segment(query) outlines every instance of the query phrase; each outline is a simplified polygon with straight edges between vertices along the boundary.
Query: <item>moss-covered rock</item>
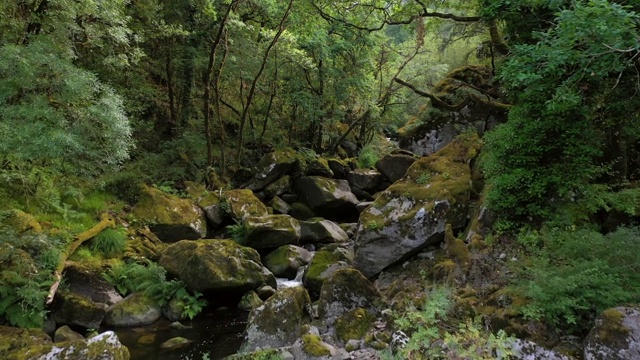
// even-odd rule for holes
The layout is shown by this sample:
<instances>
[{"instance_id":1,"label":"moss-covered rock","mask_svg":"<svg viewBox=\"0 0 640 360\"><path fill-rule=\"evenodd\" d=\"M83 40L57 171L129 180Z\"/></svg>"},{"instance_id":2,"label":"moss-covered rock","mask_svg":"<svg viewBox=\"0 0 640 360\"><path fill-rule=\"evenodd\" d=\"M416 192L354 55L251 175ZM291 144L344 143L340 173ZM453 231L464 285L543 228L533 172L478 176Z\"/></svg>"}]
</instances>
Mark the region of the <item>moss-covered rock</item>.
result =
<instances>
[{"instance_id":1,"label":"moss-covered rock","mask_svg":"<svg viewBox=\"0 0 640 360\"><path fill-rule=\"evenodd\" d=\"M419 115L410 119L405 126L398 130L400 147L420 155L429 155L439 150L455 139L459 135L468 131L476 131L481 134L485 131L506 120L507 110L498 106L488 106L489 102L499 103L497 83L492 81L493 74L491 68L480 66L465 66L452 71L439 83L432 89L432 93L452 105L459 104L469 96L486 101L470 101L458 111L450 111L429 105L422 108Z\"/></svg>"},{"instance_id":2,"label":"moss-covered rock","mask_svg":"<svg viewBox=\"0 0 640 360\"><path fill-rule=\"evenodd\" d=\"M69 291L87 298L96 303L110 305L122 300L122 296L119 295L113 285L106 281L102 275L103 270L83 265L74 262L68 264L65 268L63 275Z\"/></svg>"},{"instance_id":3,"label":"moss-covered rock","mask_svg":"<svg viewBox=\"0 0 640 360\"><path fill-rule=\"evenodd\" d=\"M302 344L302 348L306 354L315 357L320 357L332 355L330 349L320 336L313 334L306 334L301 337Z\"/></svg>"},{"instance_id":4,"label":"moss-covered rock","mask_svg":"<svg viewBox=\"0 0 640 360\"><path fill-rule=\"evenodd\" d=\"M291 206L278 196L274 196L270 202L269 201L269 206L272 208L274 213L277 214L289 214L291 210Z\"/></svg>"},{"instance_id":5,"label":"moss-covered rock","mask_svg":"<svg viewBox=\"0 0 640 360\"><path fill-rule=\"evenodd\" d=\"M295 168L299 168L300 164L296 152L290 148L285 148L270 153L263 156L257 164L255 169L254 176L250 181L242 186L253 191L257 191L262 189Z\"/></svg>"},{"instance_id":6,"label":"moss-covered rock","mask_svg":"<svg viewBox=\"0 0 640 360\"><path fill-rule=\"evenodd\" d=\"M348 173L352 170L348 162L343 160L339 159L332 158L327 160L329 168L332 170L335 179L346 179Z\"/></svg>"},{"instance_id":7,"label":"moss-covered rock","mask_svg":"<svg viewBox=\"0 0 640 360\"><path fill-rule=\"evenodd\" d=\"M106 314L104 305L100 305L92 301L88 298L68 291L60 290L57 293L52 304L52 317L57 324L64 325L80 326L86 328L99 328Z\"/></svg>"},{"instance_id":8,"label":"moss-covered rock","mask_svg":"<svg viewBox=\"0 0 640 360\"><path fill-rule=\"evenodd\" d=\"M222 197L227 205L225 205L226 210L231 217L235 220L240 221L250 216L264 216L269 215L266 206L254 195L253 191L246 189L238 189L236 190L230 190L223 193Z\"/></svg>"},{"instance_id":9,"label":"moss-covered rock","mask_svg":"<svg viewBox=\"0 0 640 360\"><path fill-rule=\"evenodd\" d=\"M296 193L300 198L315 214L329 219L347 221L349 219L356 218L358 214L355 206L358 202L347 181L343 180L337 180L315 176L309 176L298 179L293 186Z\"/></svg>"},{"instance_id":10,"label":"moss-covered rock","mask_svg":"<svg viewBox=\"0 0 640 360\"><path fill-rule=\"evenodd\" d=\"M292 203L290 208L289 215L290 215L296 219L302 221L315 217L315 215L313 211L306 205L302 203L298 202L293 202L295 203Z\"/></svg>"},{"instance_id":11,"label":"moss-covered rock","mask_svg":"<svg viewBox=\"0 0 640 360\"><path fill-rule=\"evenodd\" d=\"M388 154L381 159L377 161L375 165L377 170L381 173L392 183L397 181L401 179L406 173L409 168L417 159L411 155L403 154Z\"/></svg>"},{"instance_id":12,"label":"moss-covered rock","mask_svg":"<svg viewBox=\"0 0 640 360\"><path fill-rule=\"evenodd\" d=\"M258 217L249 217L245 219L244 224L246 231L246 241L245 245L256 249L269 248L273 248L284 245L293 244L297 244L300 238L301 232L300 225L296 219L288 215L270 215Z\"/></svg>"},{"instance_id":13,"label":"moss-covered rock","mask_svg":"<svg viewBox=\"0 0 640 360\"><path fill-rule=\"evenodd\" d=\"M56 343L71 341L84 340L84 337L80 334L74 331L69 327L69 326L65 325L60 327L54 332L54 336L53 338Z\"/></svg>"},{"instance_id":14,"label":"moss-covered rock","mask_svg":"<svg viewBox=\"0 0 640 360\"><path fill-rule=\"evenodd\" d=\"M9 216L3 219L0 223L3 225L8 226L18 233L24 233L22 232L32 231L36 233L42 232L42 228L40 224L35 217L30 214L24 212L20 210L12 210Z\"/></svg>"},{"instance_id":15,"label":"moss-covered rock","mask_svg":"<svg viewBox=\"0 0 640 360\"><path fill-rule=\"evenodd\" d=\"M108 331L98 335L88 340L81 339L53 344L47 334L38 329L23 329L0 326L0 358L4 360L25 360L48 359L87 360L128 360L130 356L127 348L121 344L114 332Z\"/></svg>"},{"instance_id":16,"label":"moss-covered rock","mask_svg":"<svg viewBox=\"0 0 640 360\"><path fill-rule=\"evenodd\" d=\"M317 158L307 162L305 172L306 176L319 176L329 178L333 178L334 174L330 167L329 167L327 159L323 158Z\"/></svg>"},{"instance_id":17,"label":"moss-covered rock","mask_svg":"<svg viewBox=\"0 0 640 360\"><path fill-rule=\"evenodd\" d=\"M188 346L192 343L192 341L186 338L182 337L175 337L163 342L160 346L161 350L166 351L172 351L184 348Z\"/></svg>"},{"instance_id":18,"label":"moss-covered rock","mask_svg":"<svg viewBox=\"0 0 640 360\"><path fill-rule=\"evenodd\" d=\"M311 261L303 277L303 282L310 292L315 295L319 294L323 283L337 271L343 268L350 267L353 260L353 253L351 249L337 244L330 244L318 250Z\"/></svg>"},{"instance_id":19,"label":"moss-covered rock","mask_svg":"<svg viewBox=\"0 0 640 360\"><path fill-rule=\"evenodd\" d=\"M272 183L265 187L264 192L266 197L268 198L282 195L282 194L290 192L292 183L290 175L286 175L276 180Z\"/></svg>"},{"instance_id":20,"label":"moss-covered rock","mask_svg":"<svg viewBox=\"0 0 640 360\"><path fill-rule=\"evenodd\" d=\"M244 353L253 351L259 348L277 348L291 345L302 335L302 326L305 315L304 310L310 302L309 296L306 290L302 287L293 287L280 290L262 305L252 310L250 314L241 350Z\"/></svg>"},{"instance_id":21,"label":"moss-covered rock","mask_svg":"<svg viewBox=\"0 0 640 360\"><path fill-rule=\"evenodd\" d=\"M205 237L207 233L207 225L204 213L200 208L189 200L180 198L151 187L144 187L141 192L140 199L132 210L132 216L136 219L148 225L151 230L157 235L160 240L168 242L173 242L185 239L197 239Z\"/></svg>"},{"instance_id":22,"label":"moss-covered rock","mask_svg":"<svg viewBox=\"0 0 640 360\"><path fill-rule=\"evenodd\" d=\"M264 259L264 265L277 277L292 279L295 278L299 268L309 263L312 257L311 253L307 250L301 247L293 245L284 245L269 253Z\"/></svg>"},{"instance_id":23,"label":"moss-covered rock","mask_svg":"<svg viewBox=\"0 0 640 360\"><path fill-rule=\"evenodd\" d=\"M324 282L320 295L318 307L320 318L324 320L327 325L332 325L339 318L351 311L358 309L364 309L374 315L378 313L382 304L382 299L378 291L374 288L373 284L357 270L352 268L345 268L337 271Z\"/></svg>"},{"instance_id":24,"label":"moss-covered rock","mask_svg":"<svg viewBox=\"0 0 640 360\"><path fill-rule=\"evenodd\" d=\"M320 243L344 243L349 241L349 235L337 224L329 220L317 220L313 221L300 221L301 232L300 243L304 244L313 243L315 244Z\"/></svg>"},{"instance_id":25,"label":"moss-covered rock","mask_svg":"<svg viewBox=\"0 0 640 360\"><path fill-rule=\"evenodd\" d=\"M338 318L335 323L336 333L337 338L344 343L348 342L350 340L358 340L363 339L365 335L371 328L376 319L376 316L365 309L361 308L357 308L344 314L344 315Z\"/></svg>"},{"instance_id":26,"label":"moss-covered rock","mask_svg":"<svg viewBox=\"0 0 640 360\"><path fill-rule=\"evenodd\" d=\"M585 340L584 355L585 360L603 360L616 359L623 360L640 359L640 309L635 307L618 307L605 310L596 318L595 325Z\"/></svg>"},{"instance_id":27,"label":"moss-covered rock","mask_svg":"<svg viewBox=\"0 0 640 360\"><path fill-rule=\"evenodd\" d=\"M109 307L104 320L106 325L120 327L128 327L148 325L158 320L162 314L161 307L153 300L143 293L133 293L126 297L121 301Z\"/></svg>"},{"instance_id":28,"label":"moss-covered rock","mask_svg":"<svg viewBox=\"0 0 640 360\"><path fill-rule=\"evenodd\" d=\"M415 254L424 247L438 243L443 239L446 224L450 223L453 229L459 229L465 225L470 204L471 178L470 161L475 158L481 147L481 142L477 134L465 134L435 154L416 161L409 169L405 178L395 183L379 195L375 202L361 213L356 238L356 247L354 265L368 277L372 277L388 266Z\"/></svg>"},{"instance_id":29,"label":"moss-covered rock","mask_svg":"<svg viewBox=\"0 0 640 360\"><path fill-rule=\"evenodd\" d=\"M262 264L258 252L251 248L242 246L231 240L222 240L204 239L193 241L180 241L166 248L160 256L159 264L165 268L170 274L183 281L191 291L197 291L201 292L213 290L244 292L255 289L264 283L274 283L273 276Z\"/></svg>"},{"instance_id":30,"label":"moss-covered rock","mask_svg":"<svg viewBox=\"0 0 640 360\"><path fill-rule=\"evenodd\" d=\"M238 304L238 308L244 310L249 311L262 305L263 301L254 290L252 290L245 293Z\"/></svg>"}]
</instances>

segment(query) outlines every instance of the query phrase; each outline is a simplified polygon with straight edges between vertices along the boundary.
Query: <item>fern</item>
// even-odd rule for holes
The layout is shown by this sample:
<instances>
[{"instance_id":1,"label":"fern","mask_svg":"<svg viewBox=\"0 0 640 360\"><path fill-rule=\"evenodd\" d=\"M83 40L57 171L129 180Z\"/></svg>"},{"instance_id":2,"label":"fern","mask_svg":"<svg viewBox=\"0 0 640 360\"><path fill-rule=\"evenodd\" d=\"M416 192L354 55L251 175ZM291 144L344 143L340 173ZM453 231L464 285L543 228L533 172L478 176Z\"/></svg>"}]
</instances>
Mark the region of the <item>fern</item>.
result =
<instances>
[{"instance_id":1,"label":"fern","mask_svg":"<svg viewBox=\"0 0 640 360\"><path fill-rule=\"evenodd\" d=\"M91 241L91 250L94 252L99 252L108 258L113 257L125 251L127 237L123 232L124 229L117 229L107 228L94 237Z\"/></svg>"}]
</instances>

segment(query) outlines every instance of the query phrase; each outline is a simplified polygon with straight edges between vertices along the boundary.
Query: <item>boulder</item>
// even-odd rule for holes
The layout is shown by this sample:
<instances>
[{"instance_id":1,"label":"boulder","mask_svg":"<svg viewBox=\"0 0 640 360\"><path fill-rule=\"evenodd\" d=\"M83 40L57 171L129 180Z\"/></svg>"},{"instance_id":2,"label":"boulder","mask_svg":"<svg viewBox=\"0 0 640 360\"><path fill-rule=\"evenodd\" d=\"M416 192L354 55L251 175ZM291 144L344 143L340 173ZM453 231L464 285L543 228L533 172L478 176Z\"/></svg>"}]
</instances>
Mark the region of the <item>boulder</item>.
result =
<instances>
[{"instance_id":1,"label":"boulder","mask_svg":"<svg viewBox=\"0 0 640 360\"><path fill-rule=\"evenodd\" d=\"M368 192L374 192L380 190L379 186L381 185L384 179L382 174L376 170L366 169L357 169L352 171L347 174L347 178L349 185L353 188L358 188Z\"/></svg>"},{"instance_id":2,"label":"boulder","mask_svg":"<svg viewBox=\"0 0 640 360\"><path fill-rule=\"evenodd\" d=\"M262 305L263 301L255 291L252 290L245 293L238 304L238 308L244 310L249 311Z\"/></svg>"},{"instance_id":3,"label":"boulder","mask_svg":"<svg viewBox=\"0 0 640 360\"><path fill-rule=\"evenodd\" d=\"M286 149L278 150L265 155L262 157L256 166L255 174L252 180L240 187L255 191L260 190L280 178L291 170L300 166L299 161L294 150L287 147Z\"/></svg>"},{"instance_id":4,"label":"boulder","mask_svg":"<svg viewBox=\"0 0 640 360\"><path fill-rule=\"evenodd\" d=\"M312 257L312 253L301 247L293 245L284 245L269 253L264 259L264 264L276 277L292 279L295 278L299 268L309 263Z\"/></svg>"},{"instance_id":5,"label":"boulder","mask_svg":"<svg viewBox=\"0 0 640 360\"><path fill-rule=\"evenodd\" d=\"M584 356L584 360L625 360L640 359L640 308L636 307L617 307L606 310L596 318L595 325L585 339Z\"/></svg>"},{"instance_id":6,"label":"boulder","mask_svg":"<svg viewBox=\"0 0 640 360\"><path fill-rule=\"evenodd\" d=\"M378 171L382 174L391 182L395 182L399 180L404 176L411 165L416 161L415 157L404 154L388 154L381 159L376 162L375 166Z\"/></svg>"},{"instance_id":7,"label":"boulder","mask_svg":"<svg viewBox=\"0 0 640 360\"><path fill-rule=\"evenodd\" d=\"M302 203L299 202L295 202L291 204L291 209L290 207L289 215L290 215L298 220L302 220L300 221L306 220L315 216L314 212L306 205Z\"/></svg>"},{"instance_id":8,"label":"boulder","mask_svg":"<svg viewBox=\"0 0 640 360\"><path fill-rule=\"evenodd\" d=\"M27 348L17 353L17 357L8 357L2 359L54 359L77 360L127 360L131 358L128 349L119 340L116 334L112 331L106 331L87 340L73 341L69 342L57 343L53 345L43 345Z\"/></svg>"},{"instance_id":9,"label":"boulder","mask_svg":"<svg viewBox=\"0 0 640 360\"><path fill-rule=\"evenodd\" d=\"M122 300L122 297L110 283L105 280L100 271L75 263L71 263L65 267L63 275L69 291L87 298L96 303L100 303L108 305L112 305Z\"/></svg>"},{"instance_id":10,"label":"boulder","mask_svg":"<svg viewBox=\"0 0 640 360\"><path fill-rule=\"evenodd\" d=\"M268 213L266 206L257 198L251 190L247 189L239 189L235 190L231 190L224 192L222 197L227 205L225 205L230 216L235 220L239 221L251 216L266 216Z\"/></svg>"},{"instance_id":11,"label":"boulder","mask_svg":"<svg viewBox=\"0 0 640 360\"><path fill-rule=\"evenodd\" d=\"M333 172L329 166L327 160L323 158L317 158L310 161L306 164L306 170L305 172L307 176L319 176L328 178L332 178L334 176Z\"/></svg>"},{"instance_id":12,"label":"boulder","mask_svg":"<svg viewBox=\"0 0 640 360\"><path fill-rule=\"evenodd\" d=\"M329 167L332 171L334 175L333 177L337 179L347 179L347 175L351 170L351 168L347 162L337 159L328 159L328 165Z\"/></svg>"},{"instance_id":13,"label":"boulder","mask_svg":"<svg viewBox=\"0 0 640 360\"><path fill-rule=\"evenodd\" d=\"M205 237L207 233L207 225L204 213L198 206L186 199L182 199L154 188L145 186L141 192L140 199L132 210L132 216L136 219L144 223L148 224L149 228L157 235L159 239L165 242L173 242L185 239L197 239Z\"/></svg>"},{"instance_id":14,"label":"boulder","mask_svg":"<svg viewBox=\"0 0 640 360\"><path fill-rule=\"evenodd\" d=\"M320 318L324 320L325 324L332 325L337 319L354 310L362 309L371 314L378 314L383 303L381 296L370 281L362 274L358 270L351 268L344 268L336 271L326 279L321 289L318 308Z\"/></svg>"},{"instance_id":15,"label":"boulder","mask_svg":"<svg viewBox=\"0 0 640 360\"><path fill-rule=\"evenodd\" d=\"M222 240L205 239L193 241L180 241L166 248L162 253L158 263L165 268L171 275L183 281L189 290L201 292L215 290L244 292L255 289L264 283L275 283L273 276L262 264L258 252L251 248L242 246L231 240Z\"/></svg>"},{"instance_id":16,"label":"boulder","mask_svg":"<svg viewBox=\"0 0 640 360\"><path fill-rule=\"evenodd\" d=\"M192 342L192 341L183 337L174 337L164 342L160 345L160 349L164 351L172 351L184 348L189 346Z\"/></svg>"},{"instance_id":17,"label":"boulder","mask_svg":"<svg viewBox=\"0 0 640 360\"><path fill-rule=\"evenodd\" d=\"M105 306L95 303L86 297L67 291L61 290L57 292L52 305L52 317L57 324L62 325L80 326L86 328L91 328L95 329L99 328L105 316Z\"/></svg>"},{"instance_id":18,"label":"boulder","mask_svg":"<svg viewBox=\"0 0 640 360\"><path fill-rule=\"evenodd\" d=\"M360 214L356 239L354 266L366 276L371 278L390 265L405 259L426 247L440 242L444 236L445 225L450 223L454 231L465 226L470 203L471 181L471 172L469 164L479 152L482 143L476 134L465 134L435 154L418 160L410 167L405 178L395 183L377 197L373 204Z\"/></svg>"},{"instance_id":19,"label":"boulder","mask_svg":"<svg viewBox=\"0 0 640 360\"><path fill-rule=\"evenodd\" d=\"M298 179L294 184L294 189L300 198L316 215L335 220L356 218L358 213L355 207L358 202L358 200L352 192L347 181L330 179L316 176L309 176Z\"/></svg>"},{"instance_id":20,"label":"boulder","mask_svg":"<svg viewBox=\"0 0 640 360\"><path fill-rule=\"evenodd\" d=\"M291 210L291 206L286 202L279 197L275 195L269 203L269 205L273 210L275 214L288 214Z\"/></svg>"},{"instance_id":21,"label":"boulder","mask_svg":"<svg viewBox=\"0 0 640 360\"><path fill-rule=\"evenodd\" d=\"M309 243L343 243L349 241L349 237L345 231L337 224L329 220L321 220L317 221L300 221L301 233L300 243L304 244Z\"/></svg>"},{"instance_id":22,"label":"boulder","mask_svg":"<svg viewBox=\"0 0 640 360\"><path fill-rule=\"evenodd\" d=\"M85 338L80 334L74 331L68 326L64 325L56 330L54 334L54 342L57 343L71 341L84 340Z\"/></svg>"},{"instance_id":23,"label":"boulder","mask_svg":"<svg viewBox=\"0 0 640 360\"><path fill-rule=\"evenodd\" d=\"M552 350L547 349L531 341L518 339L514 339L505 345L512 351L513 355L509 359L518 360L533 360L537 359L552 360L571 360L572 358L558 353Z\"/></svg>"},{"instance_id":24,"label":"boulder","mask_svg":"<svg viewBox=\"0 0 640 360\"><path fill-rule=\"evenodd\" d=\"M260 348L277 348L291 345L299 338L302 333L302 326L305 315L305 309L310 303L310 298L305 288L298 286L283 289L277 292L260 306L252 310L250 314L244 336L244 340L241 348L241 352L250 352Z\"/></svg>"},{"instance_id":25,"label":"boulder","mask_svg":"<svg viewBox=\"0 0 640 360\"><path fill-rule=\"evenodd\" d=\"M289 175L285 175L267 186L264 190L264 193L267 198L278 196L291 191L291 179Z\"/></svg>"},{"instance_id":26,"label":"boulder","mask_svg":"<svg viewBox=\"0 0 640 360\"><path fill-rule=\"evenodd\" d=\"M336 244L330 244L318 250L311 261L303 276L303 283L314 295L319 293L325 280L331 277L337 270L351 266L353 259L353 251L346 247Z\"/></svg>"},{"instance_id":27,"label":"boulder","mask_svg":"<svg viewBox=\"0 0 640 360\"><path fill-rule=\"evenodd\" d=\"M161 307L153 300L143 293L138 292L129 295L119 302L109 307L105 317L105 324L110 326L121 327L130 327L148 325L158 320L162 315Z\"/></svg>"},{"instance_id":28,"label":"boulder","mask_svg":"<svg viewBox=\"0 0 640 360\"><path fill-rule=\"evenodd\" d=\"M29 358L23 355L28 349L30 349L42 346L51 348L53 346L51 338L42 329L27 329L4 326L0 326L0 359L20 359L20 355L24 356L21 358Z\"/></svg>"},{"instance_id":29,"label":"boulder","mask_svg":"<svg viewBox=\"0 0 640 360\"><path fill-rule=\"evenodd\" d=\"M288 215L269 215L258 217L249 217L245 219L244 224L246 231L246 241L245 245L256 249L269 248L273 248L284 245L293 244L297 244L301 235L300 225L296 219Z\"/></svg>"},{"instance_id":30,"label":"boulder","mask_svg":"<svg viewBox=\"0 0 640 360\"><path fill-rule=\"evenodd\" d=\"M210 228L212 229L216 229L223 225L230 215L224 210L226 205L222 205L219 197L220 192L212 192L209 193L198 201L198 204L204 212Z\"/></svg>"},{"instance_id":31,"label":"boulder","mask_svg":"<svg viewBox=\"0 0 640 360\"><path fill-rule=\"evenodd\" d=\"M170 321L174 322L184 320L187 318L183 314L185 309L186 303L182 300L177 298L173 298L167 303L162 307L162 314L164 318Z\"/></svg>"}]
</instances>

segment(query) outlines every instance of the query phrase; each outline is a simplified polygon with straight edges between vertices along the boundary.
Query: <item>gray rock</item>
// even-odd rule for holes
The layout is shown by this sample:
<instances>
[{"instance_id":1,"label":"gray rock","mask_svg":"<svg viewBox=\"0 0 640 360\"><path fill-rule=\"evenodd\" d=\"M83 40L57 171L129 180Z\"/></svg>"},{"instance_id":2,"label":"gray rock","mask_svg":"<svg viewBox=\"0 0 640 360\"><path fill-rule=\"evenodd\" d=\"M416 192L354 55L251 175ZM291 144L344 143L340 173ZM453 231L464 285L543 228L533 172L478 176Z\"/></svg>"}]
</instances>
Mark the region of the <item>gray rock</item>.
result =
<instances>
[{"instance_id":1,"label":"gray rock","mask_svg":"<svg viewBox=\"0 0 640 360\"><path fill-rule=\"evenodd\" d=\"M273 248L284 245L293 244L297 244L301 235L300 225L296 219L288 215L269 215L260 217L247 217L244 222L246 230L246 243L245 245L256 249Z\"/></svg>"},{"instance_id":2,"label":"gray rock","mask_svg":"<svg viewBox=\"0 0 640 360\"><path fill-rule=\"evenodd\" d=\"M309 296L306 290L302 287L289 287L281 290L277 292L260 306L252 310L250 314L244 336L241 352L249 352L254 351L260 348L277 348L291 345L301 336L305 308L310 302Z\"/></svg>"},{"instance_id":3,"label":"gray rock","mask_svg":"<svg viewBox=\"0 0 640 360\"><path fill-rule=\"evenodd\" d=\"M270 153L265 156L257 163L254 178L248 183L240 187L255 191L260 190L271 183L280 178L294 168L300 166L294 150L287 148Z\"/></svg>"},{"instance_id":4,"label":"gray rock","mask_svg":"<svg viewBox=\"0 0 640 360\"><path fill-rule=\"evenodd\" d=\"M397 181L401 179L406 173L408 169L416 160L416 158L412 156L401 154L390 154L385 156L381 159L375 164L377 170L387 178L392 183Z\"/></svg>"},{"instance_id":5,"label":"gray rock","mask_svg":"<svg viewBox=\"0 0 640 360\"><path fill-rule=\"evenodd\" d=\"M307 176L319 176L331 178L335 175L329 166L327 160L322 158L317 158L308 162L305 172Z\"/></svg>"},{"instance_id":6,"label":"gray rock","mask_svg":"<svg viewBox=\"0 0 640 360\"><path fill-rule=\"evenodd\" d=\"M86 328L99 328L106 314L104 305L97 304L84 296L61 290L57 292L52 305L52 318L60 325L80 326Z\"/></svg>"},{"instance_id":7,"label":"gray rock","mask_svg":"<svg viewBox=\"0 0 640 360\"><path fill-rule=\"evenodd\" d=\"M109 305L119 302L122 298L111 284L105 280L99 271L82 266L76 263L71 263L65 267L63 277L67 285L68 291L85 297L96 303L101 303Z\"/></svg>"},{"instance_id":8,"label":"gray rock","mask_svg":"<svg viewBox=\"0 0 640 360\"><path fill-rule=\"evenodd\" d=\"M194 241L181 241L167 247L160 255L159 264L165 268L169 274L185 282L189 290L202 292L211 290L232 291L243 293L249 290L253 290L266 283L275 286L275 278L261 263L260 256L256 250L238 244L230 240L203 239Z\"/></svg>"},{"instance_id":9,"label":"gray rock","mask_svg":"<svg viewBox=\"0 0 640 360\"><path fill-rule=\"evenodd\" d=\"M510 359L519 360L537 360L541 359L550 360L571 360L571 358L540 346L533 342L526 340L516 339L507 346L514 352Z\"/></svg>"},{"instance_id":10,"label":"gray rock","mask_svg":"<svg viewBox=\"0 0 640 360\"><path fill-rule=\"evenodd\" d=\"M301 232L300 243L304 244L309 243L343 243L349 241L349 235L337 224L329 220L321 220L319 221L300 221Z\"/></svg>"},{"instance_id":11,"label":"gray rock","mask_svg":"<svg viewBox=\"0 0 640 360\"><path fill-rule=\"evenodd\" d=\"M375 202L360 214L356 239L354 266L366 276L371 278L387 267L411 256L427 246L436 244L442 241L446 224L451 224L453 229L461 229L466 223L470 203L471 173L469 163L477 154L482 144L476 134L458 138L454 143L431 156L421 159L413 164L404 179L395 183L376 198Z\"/></svg>"},{"instance_id":12,"label":"gray rock","mask_svg":"<svg viewBox=\"0 0 640 360\"><path fill-rule=\"evenodd\" d=\"M355 207L359 201L352 192L347 181L343 180L337 180L314 176L299 178L294 184L294 189L300 198L316 215L331 219L349 219L356 218L358 213Z\"/></svg>"},{"instance_id":13,"label":"gray rock","mask_svg":"<svg viewBox=\"0 0 640 360\"><path fill-rule=\"evenodd\" d=\"M53 360L56 359L109 360L128 360L130 356L128 349L119 340L116 334L112 331L107 331L91 338L85 341L63 342L65 343L55 344L50 348L43 348L43 347L27 350L28 355L23 352L22 355L29 359Z\"/></svg>"},{"instance_id":14,"label":"gray rock","mask_svg":"<svg viewBox=\"0 0 640 360\"><path fill-rule=\"evenodd\" d=\"M299 268L307 264L311 261L312 255L309 251L301 247L293 245L286 245L278 248L267 255L264 259L264 264L276 277L292 279L295 278Z\"/></svg>"},{"instance_id":15,"label":"gray rock","mask_svg":"<svg viewBox=\"0 0 640 360\"><path fill-rule=\"evenodd\" d=\"M355 187L366 191L373 192L380 190L379 187L383 180L383 175L376 170L366 169L357 169L352 171L347 174L347 179L351 187Z\"/></svg>"},{"instance_id":16,"label":"gray rock","mask_svg":"<svg viewBox=\"0 0 640 360\"><path fill-rule=\"evenodd\" d=\"M269 206L271 206L276 214L289 214L290 210L291 210L291 206L283 200L277 196L274 196L272 200L269 202Z\"/></svg>"},{"instance_id":17,"label":"gray rock","mask_svg":"<svg viewBox=\"0 0 640 360\"><path fill-rule=\"evenodd\" d=\"M606 310L596 318L595 325L585 340L584 355L585 360L625 360L640 359L640 308L634 307L617 307Z\"/></svg>"},{"instance_id":18,"label":"gray rock","mask_svg":"<svg viewBox=\"0 0 640 360\"><path fill-rule=\"evenodd\" d=\"M109 307L105 317L105 324L118 327L130 327L148 325L158 320L162 315L161 307L158 304L143 293L133 293L126 297L121 301Z\"/></svg>"}]
</instances>

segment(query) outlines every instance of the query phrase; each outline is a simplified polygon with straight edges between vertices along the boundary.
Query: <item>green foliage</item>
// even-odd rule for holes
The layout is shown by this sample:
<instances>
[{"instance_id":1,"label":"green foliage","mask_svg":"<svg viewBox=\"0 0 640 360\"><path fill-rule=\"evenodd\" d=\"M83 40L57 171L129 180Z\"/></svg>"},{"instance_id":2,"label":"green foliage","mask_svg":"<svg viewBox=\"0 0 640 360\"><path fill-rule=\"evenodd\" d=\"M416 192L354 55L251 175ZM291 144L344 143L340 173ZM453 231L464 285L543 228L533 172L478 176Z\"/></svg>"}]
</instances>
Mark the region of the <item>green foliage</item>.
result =
<instances>
[{"instance_id":1,"label":"green foliage","mask_svg":"<svg viewBox=\"0 0 640 360\"><path fill-rule=\"evenodd\" d=\"M139 198L141 192L142 186L145 182L145 176L136 171L122 171L111 174L107 174L103 179L104 187L106 191L120 199L130 204L135 204Z\"/></svg>"},{"instance_id":2,"label":"green foliage","mask_svg":"<svg viewBox=\"0 0 640 360\"><path fill-rule=\"evenodd\" d=\"M487 202L502 218L515 224L531 223L538 224L552 219L558 209L568 207L578 209L595 194L601 207L611 199L598 184L612 185L616 188L636 176L631 166L636 166L631 152L640 135L638 117L629 115L640 109L640 101L628 95L635 92L638 75L633 64L632 56L640 47L636 41L638 16L627 8L601 0L575 2L572 7L559 12L554 25L544 33L537 33L537 43L516 46L501 69L500 79L515 100L516 106L511 109L508 122L486 137L484 167L490 189ZM584 213L575 215L579 218L586 217Z\"/></svg>"},{"instance_id":3,"label":"green foliage","mask_svg":"<svg viewBox=\"0 0 640 360\"><path fill-rule=\"evenodd\" d=\"M371 168L375 167L375 163L380 159L380 154L378 150L372 145L367 145L361 149L358 155L358 168Z\"/></svg>"},{"instance_id":4,"label":"green foliage","mask_svg":"<svg viewBox=\"0 0 640 360\"><path fill-rule=\"evenodd\" d=\"M234 241L242 245L246 244L247 229L244 222L240 221L241 222L235 221L235 224L228 225L226 228L229 234Z\"/></svg>"},{"instance_id":5,"label":"green foliage","mask_svg":"<svg viewBox=\"0 0 640 360\"><path fill-rule=\"evenodd\" d=\"M514 285L514 291L524 295L530 302L520 310L527 318L541 319L564 330L579 331L585 330L585 324L589 324L596 315L607 308L630 302L640 302L640 228L620 228L616 232L604 235L588 229L548 230L523 234L518 238L530 253L526 268L520 269L518 279Z\"/></svg>"},{"instance_id":6,"label":"green foliage","mask_svg":"<svg viewBox=\"0 0 640 360\"><path fill-rule=\"evenodd\" d=\"M172 280L167 280L166 274L166 270L155 262L147 261L146 265L135 263L117 263L111 267L109 271L103 274L104 278L116 287L119 293L126 295L133 292L142 292L162 306L174 298L178 299L183 306L183 315L191 319L201 311L207 304L206 300L199 298L203 295L197 292L191 296L186 289L185 285L182 281Z\"/></svg>"},{"instance_id":7,"label":"green foliage","mask_svg":"<svg viewBox=\"0 0 640 360\"><path fill-rule=\"evenodd\" d=\"M451 359L455 358L466 359L508 359L513 354L509 345L513 339L507 336L503 330L495 334L484 332L479 322L468 319L460 323L455 330L445 329L444 323L447 319L447 315L452 306L451 293L446 288L436 288L429 293L428 299L425 303L422 310L416 310L409 311L394 321L400 330L410 334L410 339L406 346L399 350L399 358L408 359Z\"/></svg>"},{"instance_id":8,"label":"green foliage","mask_svg":"<svg viewBox=\"0 0 640 360\"><path fill-rule=\"evenodd\" d=\"M90 245L92 251L102 253L105 257L110 258L115 256L124 252L126 245L127 238L124 232L125 228L112 229L114 228L107 228L93 238Z\"/></svg>"},{"instance_id":9,"label":"green foliage","mask_svg":"<svg viewBox=\"0 0 640 360\"><path fill-rule=\"evenodd\" d=\"M2 226L0 230L0 318L4 318L10 325L20 327L41 327L46 314L45 301L49 288L53 282L53 272L59 257L60 239L41 234L28 233L18 234L9 228Z\"/></svg>"},{"instance_id":10,"label":"green foliage","mask_svg":"<svg viewBox=\"0 0 640 360\"><path fill-rule=\"evenodd\" d=\"M430 174L426 173L422 173L416 180L416 183L422 185L424 185L428 183L431 179L431 178Z\"/></svg>"}]
</instances>

